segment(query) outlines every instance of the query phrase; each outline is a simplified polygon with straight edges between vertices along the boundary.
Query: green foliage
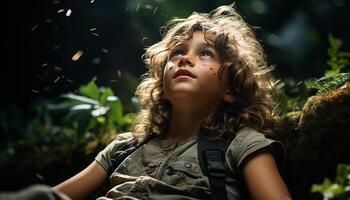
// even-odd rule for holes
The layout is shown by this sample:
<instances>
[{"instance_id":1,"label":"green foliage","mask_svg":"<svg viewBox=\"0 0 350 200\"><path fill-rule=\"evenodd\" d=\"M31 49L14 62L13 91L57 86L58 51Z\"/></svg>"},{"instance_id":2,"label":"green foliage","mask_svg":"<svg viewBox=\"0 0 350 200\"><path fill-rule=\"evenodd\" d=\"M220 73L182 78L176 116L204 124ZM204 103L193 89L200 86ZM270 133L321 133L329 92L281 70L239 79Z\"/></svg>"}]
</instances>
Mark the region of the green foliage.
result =
<instances>
[{"instance_id":1,"label":"green foliage","mask_svg":"<svg viewBox=\"0 0 350 200\"><path fill-rule=\"evenodd\" d=\"M293 79L286 79L282 81L277 82L275 85L277 100L279 106L280 114L284 115L284 114L301 109L309 96L315 94L317 95L340 87L350 80L350 72L346 70L350 63L350 52L340 51L342 44L342 40L335 38L331 33L328 38L329 42L329 46L328 51L329 59L327 62L331 69L327 70L324 76L318 79L309 79L298 83Z\"/></svg>"},{"instance_id":2,"label":"green foliage","mask_svg":"<svg viewBox=\"0 0 350 200\"><path fill-rule=\"evenodd\" d=\"M322 193L324 200L346 200L350 198L350 165L342 164L338 164L335 182L331 182L331 180L327 178L325 178L322 184L313 184L311 190L311 192L315 193L317 192Z\"/></svg>"},{"instance_id":3,"label":"green foliage","mask_svg":"<svg viewBox=\"0 0 350 200\"><path fill-rule=\"evenodd\" d=\"M321 78L315 81L311 81L307 82L307 88L308 90L315 89L317 90L317 94L319 94L335 89L339 87L350 80L350 74L348 71L348 73L328 74Z\"/></svg>"},{"instance_id":4,"label":"green foliage","mask_svg":"<svg viewBox=\"0 0 350 200\"><path fill-rule=\"evenodd\" d=\"M342 70L347 66L349 65L350 52L339 51L342 45L343 44L341 40L336 38L331 34L330 34L328 39L329 41L330 46L328 49L328 54L330 58L327 62L327 63L331 68L331 69L326 71L325 75L330 75L339 74L341 70Z\"/></svg>"},{"instance_id":5,"label":"green foliage","mask_svg":"<svg viewBox=\"0 0 350 200\"><path fill-rule=\"evenodd\" d=\"M38 169L52 168L52 165L57 166L57 163L70 165L77 161L77 157L90 162L93 156L115 137L117 133L128 131L135 118L136 113L123 113L123 106L121 101L110 88L98 87L95 82L97 78L93 78L89 83L80 87L77 94L70 93L62 95L60 98L52 100L43 100L31 106L32 117L28 118L20 115L20 111L14 107L0 111L0 120L11 122L1 127L3 140L0 141L0 171L17 169L23 171L23 166L19 167L20 164L27 163L25 168ZM77 169L83 167L87 163L78 163ZM137 103L134 97L133 104Z\"/></svg>"},{"instance_id":6,"label":"green foliage","mask_svg":"<svg viewBox=\"0 0 350 200\"><path fill-rule=\"evenodd\" d=\"M319 94L338 88L346 82L350 80L350 73L349 71L341 73L349 65L350 61L349 62L350 56L350 52L339 51L342 45L342 40L335 38L331 33L328 38L330 46L328 49L329 61L328 59L327 64L332 68L325 72L325 76L315 81L309 81L307 84L307 90L316 90L318 95Z\"/></svg>"},{"instance_id":7,"label":"green foliage","mask_svg":"<svg viewBox=\"0 0 350 200\"><path fill-rule=\"evenodd\" d=\"M304 95L304 90L302 86L302 82L298 83L297 83L292 79L286 79L283 81L278 81L275 85L275 90L277 98L278 106L282 115L286 114L286 113L294 111L299 110L301 109L304 103L306 98Z\"/></svg>"},{"instance_id":8,"label":"green foliage","mask_svg":"<svg viewBox=\"0 0 350 200\"><path fill-rule=\"evenodd\" d=\"M96 78L93 78L88 84L79 88L79 94L65 94L61 96L68 100L60 104L63 105L67 105L69 109L69 112L66 117L66 121L73 122L72 126L76 126L79 133L87 133L90 131L97 133L102 133L114 130L121 131L126 129L133 122L129 118L133 115L127 114L128 120L124 120L123 109L121 101L114 93L110 88L103 88L105 87L98 88L95 82ZM59 108L66 109L66 106L58 106Z\"/></svg>"}]
</instances>

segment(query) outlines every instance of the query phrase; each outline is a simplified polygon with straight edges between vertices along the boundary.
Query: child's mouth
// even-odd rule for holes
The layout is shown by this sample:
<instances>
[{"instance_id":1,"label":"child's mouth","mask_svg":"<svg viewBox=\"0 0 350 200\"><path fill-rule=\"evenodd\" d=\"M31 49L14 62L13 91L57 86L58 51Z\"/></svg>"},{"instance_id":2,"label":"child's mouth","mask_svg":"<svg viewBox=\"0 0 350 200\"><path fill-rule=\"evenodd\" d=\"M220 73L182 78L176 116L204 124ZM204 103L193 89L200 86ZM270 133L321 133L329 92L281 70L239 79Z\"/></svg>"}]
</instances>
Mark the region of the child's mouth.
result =
<instances>
[{"instance_id":1,"label":"child's mouth","mask_svg":"<svg viewBox=\"0 0 350 200\"><path fill-rule=\"evenodd\" d=\"M175 73L173 77L173 79L178 78L196 78L196 77L193 73L186 69L182 68L180 69L178 69Z\"/></svg>"}]
</instances>

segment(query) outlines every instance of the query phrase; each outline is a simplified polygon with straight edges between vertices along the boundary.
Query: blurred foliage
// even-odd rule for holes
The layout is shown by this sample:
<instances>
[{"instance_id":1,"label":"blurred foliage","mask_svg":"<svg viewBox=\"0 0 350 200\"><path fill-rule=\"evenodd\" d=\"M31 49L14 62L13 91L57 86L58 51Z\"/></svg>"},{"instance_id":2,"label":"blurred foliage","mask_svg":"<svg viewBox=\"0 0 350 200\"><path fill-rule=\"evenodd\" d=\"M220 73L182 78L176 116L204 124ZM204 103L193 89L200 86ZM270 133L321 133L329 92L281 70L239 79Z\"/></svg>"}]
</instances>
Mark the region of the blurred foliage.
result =
<instances>
[{"instance_id":1,"label":"blurred foliage","mask_svg":"<svg viewBox=\"0 0 350 200\"><path fill-rule=\"evenodd\" d=\"M342 164L337 165L336 179L333 183L330 179L326 178L325 178L322 184L313 184L312 187L311 192L316 193L314 192L322 193L323 197L324 200L348 200L350 197L350 165Z\"/></svg>"},{"instance_id":2,"label":"blurred foliage","mask_svg":"<svg viewBox=\"0 0 350 200\"><path fill-rule=\"evenodd\" d=\"M328 39L329 43L328 53L329 57L327 63L331 69L325 71L324 76L318 79L309 79L296 83L295 79L287 78L282 81L280 80L275 83L275 87L277 96L277 100L279 107L279 109L282 115L292 111L300 110L309 96L316 94L317 95L341 87L342 85L350 80L350 70L348 69L350 62L349 63L350 56L350 52L340 51L342 45L342 41L336 38L330 33Z\"/></svg>"},{"instance_id":3,"label":"blurred foliage","mask_svg":"<svg viewBox=\"0 0 350 200\"><path fill-rule=\"evenodd\" d=\"M0 165L1 177L6 176L6 173L17 173L15 169L24 171L29 168L40 171L58 163L68 166L73 163L77 162L81 159L90 162L100 149L106 146L119 132L128 132L136 114L134 113L123 113L123 108L122 103L110 88L98 87L95 82L96 78L93 78L89 83L80 87L77 94L71 93L62 95L59 99L42 101L32 106L32 116L28 117L22 116L16 108L12 107L0 113L0 120L13 123L3 123L1 127L2 131L2 139L0 142ZM134 97L133 102L135 112L138 105ZM81 163L76 167L78 168L87 163ZM15 176L19 174L11 174Z\"/></svg>"},{"instance_id":4,"label":"blurred foliage","mask_svg":"<svg viewBox=\"0 0 350 200\"><path fill-rule=\"evenodd\" d=\"M321 78L314 82L308 82L307 87L308 90L316 89L318 94L337 88L342 85L350 79L350 71L345 73L341 73L350 63L349 61L350 57L350 52L339 51L342 45L342 40L335 38L331 33L328 38L330 46L328 49L329 61L328 59L327 64L332 68L325 72L325 75Z\"/></svg>"}]
</instances>

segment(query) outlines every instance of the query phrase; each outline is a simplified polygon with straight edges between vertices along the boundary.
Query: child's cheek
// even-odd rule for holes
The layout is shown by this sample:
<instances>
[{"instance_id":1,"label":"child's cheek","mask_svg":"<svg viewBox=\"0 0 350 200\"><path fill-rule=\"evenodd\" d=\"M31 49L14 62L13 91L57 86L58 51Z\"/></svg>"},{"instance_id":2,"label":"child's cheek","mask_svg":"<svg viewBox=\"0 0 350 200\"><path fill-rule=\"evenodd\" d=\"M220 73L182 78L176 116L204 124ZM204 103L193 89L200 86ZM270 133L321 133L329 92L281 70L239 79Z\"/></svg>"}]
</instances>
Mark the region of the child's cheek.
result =
<instances>
[{"instance_id":1,"label":"child's cheek","mask_svg":"<svg viewBox=\"0 0 350 200\"><path fill-rule=\"evenodd\" d=\"M163 76L167 76L165 75L170 74L168 73L174 70L174 68L175 64L172 62L168 62L164 68Z\"/></svg>"},{"instance_id":2,"label":"child's cheek","mask_svg":"<svg viewBox=\"0 0 350 200\"><path fill-rule=\"evenodd\" d=\"M175 65L175 63L173 62L168 62L165 67L165 71L170 71L174 69Z\"/></svg>"},{"instance_id":3,"label":"child's cheek","mask_svg":"<svg viewBox=\"0 0 350 200\"><path fill-rule=\"evenodd\" d=\"M208 64L205 64L201 66L201 71L204 75L205 74L206 77L214 79L218 78L218 71L219 67L216 66L211 64L212 65Z\"/></svg>"}]
</instances>

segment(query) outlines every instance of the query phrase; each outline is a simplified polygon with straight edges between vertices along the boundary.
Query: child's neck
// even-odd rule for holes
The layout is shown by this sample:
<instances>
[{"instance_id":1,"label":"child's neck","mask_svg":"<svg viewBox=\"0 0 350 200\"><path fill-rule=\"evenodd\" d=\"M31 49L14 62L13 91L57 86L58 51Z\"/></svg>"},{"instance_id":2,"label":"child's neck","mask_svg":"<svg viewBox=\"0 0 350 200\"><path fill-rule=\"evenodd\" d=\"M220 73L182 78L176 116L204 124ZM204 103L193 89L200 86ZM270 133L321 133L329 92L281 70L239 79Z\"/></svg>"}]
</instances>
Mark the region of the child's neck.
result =
<instances>
[{"instance_id":1,"label":"child's neck","mask_svg":"<svg viewBox=\"0 0 350 200\"><path fill-rule=\"evenodd\" d=\"M171 138L179 140L187 140L192 137L198 134L202 120L204 119L203 114L193 111L185 111L181 110L173 109L171 115L169 127L169 130L166 136L166 138Z\"/></svg>"}]
</instances>

